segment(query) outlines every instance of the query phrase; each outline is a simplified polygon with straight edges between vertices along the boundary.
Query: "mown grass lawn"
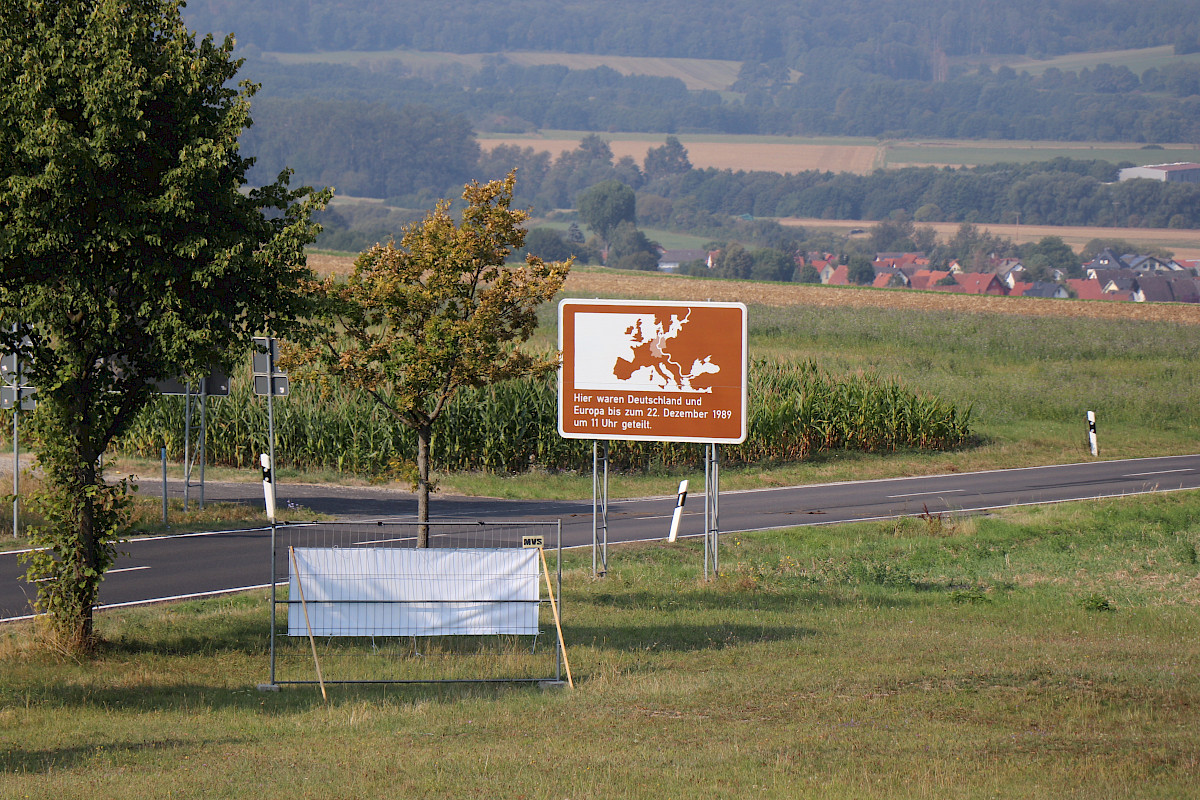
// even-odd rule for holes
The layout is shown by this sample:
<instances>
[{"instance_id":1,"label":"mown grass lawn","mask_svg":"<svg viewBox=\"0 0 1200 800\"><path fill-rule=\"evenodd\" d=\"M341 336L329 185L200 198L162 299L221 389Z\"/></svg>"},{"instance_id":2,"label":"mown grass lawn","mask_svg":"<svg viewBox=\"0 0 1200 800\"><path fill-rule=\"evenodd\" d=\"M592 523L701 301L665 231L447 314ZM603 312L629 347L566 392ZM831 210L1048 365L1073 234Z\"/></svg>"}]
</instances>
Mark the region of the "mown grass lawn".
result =
<instances>
[{"instance_id":1,"label":"mown grass lawn","mask_svg":"<svg viewBox=\"0 0 1200 800\"><path fill-rule=\"evenodd\" d=\"M1200 781L1200 565L1200 492L1013 510L977 519L931 518L725 536L720 579L704 582L698 544L624 546L612 552L608 577L591 578L589 553L571 555L564 581L564 624L576 689L542 690L526 685L331 687L327 704L314 686L261 694L254 686L267 676L266 602L263 593L100 615L98 628L110 643L93 662L60 660L31 646L28 626L0 628L0 797L76 798L647 797L1195 797Z\"/></svg>"}]
</instances>

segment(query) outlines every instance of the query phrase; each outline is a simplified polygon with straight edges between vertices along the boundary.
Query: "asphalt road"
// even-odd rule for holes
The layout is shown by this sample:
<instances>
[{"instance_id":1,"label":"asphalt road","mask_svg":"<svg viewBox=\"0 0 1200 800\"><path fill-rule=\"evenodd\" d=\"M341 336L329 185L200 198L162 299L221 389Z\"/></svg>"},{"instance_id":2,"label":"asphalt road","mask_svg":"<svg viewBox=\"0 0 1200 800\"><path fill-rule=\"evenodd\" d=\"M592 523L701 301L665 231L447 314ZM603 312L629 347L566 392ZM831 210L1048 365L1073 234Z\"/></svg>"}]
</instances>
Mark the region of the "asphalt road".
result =
<instances>
[{"instance_id":1,"label":"asphalt road","mask_svg":"<svg viewBox=\"0 0 1200 800\"><path fill-rule=\"evenodd\" d=\"M1200 488L1200 455L1182 456L780 488L721 493L720 526L724 533L948 512L978 512L1004 507ZM168 536L131 541L103 583L99 601L106 607L216 594L269 584L270 530L259 530ZM432 511L439 520L488 521L513 520L540 521L561 520L564 547L591 545L593 534L592 501L513 501L437 495ZM293 503L348 521L414 521L417 504L414 495L387 489L280 483L276 491L281 508ZM607 536L609 544L666 538L676 500L673 496L610 501ZM0 621L27 616L34 589L20 577L24 569L13 552L0 554ZM207 484L206 501L227 500L262 505L261 484ZM694 483L681 526L681 537L703 534L703 487ZM158 491L149 484L142 491ZM168 491L182 492L177 484Z\"/></svg>"}]
</instances>

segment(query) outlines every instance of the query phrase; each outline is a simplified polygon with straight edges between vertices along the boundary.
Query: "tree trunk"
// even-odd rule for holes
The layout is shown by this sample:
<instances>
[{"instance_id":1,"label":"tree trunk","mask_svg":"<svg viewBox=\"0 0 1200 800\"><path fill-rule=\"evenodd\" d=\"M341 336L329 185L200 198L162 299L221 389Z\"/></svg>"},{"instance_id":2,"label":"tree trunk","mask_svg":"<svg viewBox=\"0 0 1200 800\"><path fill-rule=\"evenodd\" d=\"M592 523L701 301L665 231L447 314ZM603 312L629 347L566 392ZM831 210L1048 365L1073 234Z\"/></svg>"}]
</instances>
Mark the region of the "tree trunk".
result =
<instances>
[{"instance_id":1,"label":"tree trunk","mask_svg":"<svg viewBox=\"0 0 1200 800\"><path fill-rule=\"evenodd\" d=\"M417 427L418 444L417 461L417 513L419 525L417 547L422 548L429 548L429 525L430 465L430 445L432 429L432 423L424 422Z\"/></svg>"},{"instance_id":2,"label":"tree trunk","mask_svg":"<svg viewBox=\"0 0 1200 800\"><path fill-rule=\"evenodd\" d=\"M95 530L95 511L92 498L86 490L96 483L95 459L89 460L89 455L81 454L81 463L75 473L77 484L73 488L72 496L80 498L79 505L74 509L78 543L74 577L78 617L72 621L71 646L81 652L90 652L95 645L93 610L102 576Z\"/></svg>"}]
</instances>

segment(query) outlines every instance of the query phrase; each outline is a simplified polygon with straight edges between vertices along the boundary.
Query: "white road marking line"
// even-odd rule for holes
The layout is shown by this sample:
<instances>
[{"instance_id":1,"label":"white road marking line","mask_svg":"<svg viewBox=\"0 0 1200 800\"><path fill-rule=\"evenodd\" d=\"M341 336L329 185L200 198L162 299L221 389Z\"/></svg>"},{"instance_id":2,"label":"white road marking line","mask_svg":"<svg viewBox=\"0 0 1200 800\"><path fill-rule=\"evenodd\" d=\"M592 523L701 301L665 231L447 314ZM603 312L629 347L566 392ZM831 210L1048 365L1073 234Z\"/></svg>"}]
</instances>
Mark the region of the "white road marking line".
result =
<instances>
[{"instance_id":1,"label":"white road marking line","mask_svg":"<svg viewBox=\"0 0 1200 800\"><path fill-rule=\"evenodd\" d=\"M1176 469L1172 470L1166 470L1150 472L1125 474L1123 477L1140 477L1175 473L1188 472L1192 472L1192 469Z\"/></svg>"},{"instance_id":2,"label":"white road marking line","mask_svg":"<svg viewBox=\"0 0 1200 800\"><path fill-rule=\"evenodd\" d=\"M118 573L145 570L152 568L149 566L138 566L136 567L112 569L106 571L105 575L110 575ZM33 581L36 583L47 582L53 580L52 578L40 578Z\"/></svg>"},{"instance_id":3,"label":"white road marking line","mask_svg":"<svg viewBox=\"0 0 1200 800\"><path fill-rule=\"evenodd\" d=\"M946 490L942 490L921 492L886 496L886 499L898 499L911 497L939 495L954 493L962 493L967 490L962 489L950 489Z\"/></svg>"}]
</instances>

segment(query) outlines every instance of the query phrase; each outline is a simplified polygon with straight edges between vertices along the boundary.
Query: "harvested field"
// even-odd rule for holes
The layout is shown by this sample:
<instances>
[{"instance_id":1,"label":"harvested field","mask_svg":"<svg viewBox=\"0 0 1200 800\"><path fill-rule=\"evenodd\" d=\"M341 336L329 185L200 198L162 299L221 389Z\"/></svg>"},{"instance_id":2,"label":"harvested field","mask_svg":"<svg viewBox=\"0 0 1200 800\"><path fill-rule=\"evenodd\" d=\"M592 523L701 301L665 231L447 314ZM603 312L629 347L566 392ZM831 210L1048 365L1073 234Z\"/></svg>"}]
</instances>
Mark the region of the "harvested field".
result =
<instances>
[{"instance_id":1,"label":"harvested field","mask_svg":"<svg viewBox=\"0 0 1200 800\"><path fill-rule=\"evenodd\" d=\"M845 144L749 141L744 143L693 140L681 135L680 140L687 149L689 159L696 168L708 168L786 173L794 173L810 170L828 170L866 175L882 164L882 150L874 144ZM577 149L581 140L572 138L513 137L509 138L479 138L480 147L487 152L502 143L549 153L556 159L562 152ZM609 144L616 158L630 156L639 164L643 163L648 149L662 145L666 137L640 139L612 138Z\"/></svg>"},{"instance_id":2,"label":"harvested field","mask_svg":"<svg viewBox=\"0 0 1200 800\"><path fill-rule=\"evenodd\" d=\"M576 269L568 277L566 294L573 296L628 297L651 299L699 299L719 301L738 301L753 305L781 307L797 305L879 308L1063 317L1157 321L1200 326L1200 305L1157 303L1129 303L967 295L933 292L698 279L649 273L620 272L596 269ZM308 263L321 274L344 274L352 268L353 258L346 256L311 255Z\"/></svg>"},{"instance_id":3,"label":"harvested field","mask_svg":"<svg viewBox=\"0 0 1200 800\"><path fill-rule=\"evenodd\" d=\"M867 174L878 168L897 169L907 167L964 167L1001 163L1027 163L1063 157L1147 164L1174 161L1200 160L1200 150L1191 144L1163 144L1159 150L1145 150L1142 143L1086 143L998 140L877 140L869 138L812 138L756 136L726 136L696 134L679 136L694 166L736 170L756 170L791 173L813 170ZM530 147L557 157L561 152L576 149L584 133L548 131L533 135L478 134L478 142L485 151L502 144ZM641 164L648 149L661 145L665 137L646 134L601 133L617 157L629 156Z\"/></svg>"}]
</instances>

